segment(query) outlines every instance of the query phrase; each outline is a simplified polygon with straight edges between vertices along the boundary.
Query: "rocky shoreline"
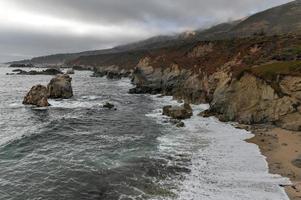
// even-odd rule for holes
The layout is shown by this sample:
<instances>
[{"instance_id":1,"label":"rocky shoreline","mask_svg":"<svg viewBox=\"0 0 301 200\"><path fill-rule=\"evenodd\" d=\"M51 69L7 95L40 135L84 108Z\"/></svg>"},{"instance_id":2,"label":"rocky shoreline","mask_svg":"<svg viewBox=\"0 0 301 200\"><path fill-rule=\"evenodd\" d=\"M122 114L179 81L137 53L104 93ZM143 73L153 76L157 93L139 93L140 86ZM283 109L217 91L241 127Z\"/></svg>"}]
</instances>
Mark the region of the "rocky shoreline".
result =
<instances>
[{"instance_id":1,"label":"rocky shoreline","mask_svg":"<svg viewBox=\"0 0 301 200\"><path fill-rule=\"evenodd\" d=\"M252 142L259 145L262 150L263 154L267 156L271 171L289 177L292 181L299 180L286 172L289 168L285 165L279 165L275 169L273 163L278 161L268 152L277 152L279 148L269 145L277 144L272 138L276 138L280 142L283 138L280 133L275 135L275 130L282 130L286 132L294 132L299 138L301 129L301 58L299 50L294 45L301 43L301 38L296 36L282 36L284 37L255 38L254 40L246 39L227 41L202 42L189 46L178 46L173 49L162 50L145 56L132 68L112 64L105 66L94 66L94 76L99 77L105 76L110 79L119 79L125 77L131 78L135 88L130 89L129 93L138 94L148 93L173 96L177 100L182 100L187 104L191 103L196 104L206 103L210 104L209 110L199 114L205 117L214 116L225 122L232 121L248 125L243 128L254 127L250 129L256 136ZM287 163L300 163L297 153L301 150L299 146L295 153L290 155L295 157L287 157ZM165 114L172 117L171 112L180 108L165 107ZM292 199L297 199L298 193L290 192L292 187L287 187L288 193ZM294 165L297 171L301 169L301 166ZM261 138L264 134L263 140L268 144L262 144ZM82 66L82 68L90 68L93 66ZM269 132L272 137L264 135ZM263 127L263 130L255 127Z\"/></svg>"},{"instance_id":2,"label":"rocky shoreline","mask_svg":"<svg viewBox=\"0 0 301 200\"><path fill-rule=\"evenodd\" d=\"M292 182L292 186L284 186L288 194L291 199L300 199L301 194L300 178L297 174L301 174L301 166L292 164L294 162L300 164L300 158L301 146L293 145L296 139L300 140L301 134L301 76L297 75L285 74L278 75L277 80L278 85L263 78L248 72L243 72L239 78L234 77L230 69L226 67L222 67L211 75L199 73L186 69L181 69L178 65L173 65L167 68L156 68L151 66L149 58L142 59L133 72L126 75L131 78L133 83L136 87L128 92L140 94L144 93L170 95L176 99L195 104L204 103L210 103L210 109L199 114L206 117L213 116L218 118L222 121L234 121L244 124L243 128L249 130L256 135L254 138L248 141L257 144L267 159L271 173L279 174L289 178ZM280 164L276 153L283 150L279 147L286 145L288 149L293 148L287 152L291 155L284 157ZM283 133L288 134L284 138L290 138L290 134L294 134L296 138L288 141L282 137ZM103 74L110 74L109 71Z\"/></svg>"}]
</instances>

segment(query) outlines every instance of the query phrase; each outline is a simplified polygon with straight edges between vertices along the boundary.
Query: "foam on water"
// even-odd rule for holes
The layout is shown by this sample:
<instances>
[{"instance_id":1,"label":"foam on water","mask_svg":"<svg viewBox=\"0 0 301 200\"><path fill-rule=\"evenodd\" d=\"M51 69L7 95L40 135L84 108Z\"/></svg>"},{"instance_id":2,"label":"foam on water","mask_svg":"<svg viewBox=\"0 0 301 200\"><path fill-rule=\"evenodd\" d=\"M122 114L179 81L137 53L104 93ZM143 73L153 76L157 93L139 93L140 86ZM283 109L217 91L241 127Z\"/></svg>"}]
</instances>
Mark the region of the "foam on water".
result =
<instances>
[{"instance_id":1,"label":"foam on water","mask_svg":"<svg viewBox=\"0 0 301 200\"><path fill-rule=\"evenodd\" d=\"M72 109L77 108L91 108L96 106L101 107L103 104L100 102L94 101L80 100L76 100L69 99L65 100L49 100L49 102L51 106L48 108L68 108ZM93 98L92 100L94 100Z\"/></svg>"},{"instance_id":2,"label":"foam on water","mask_svg":"<svg viewBox=\"0 0 301 200\"><path fill-rule=\"evenodd\" d=\"M214 117L208 118L204 118L197 116L199 112L208 108L208 105L200 105L198 106L193 106L194 116L190 119L184 121L186 126L185 128L178 129L169 124L165 124L169 129L170 133L158 138L160 142L160 151L170 155L190 155L191 160L190 171L185 177L184 182L178 181L179 187L173 191L177 194L179 200L243 200L255 200L289 200L280 184L290 184L289 180L278 175L269 174L265 157L261 155L258 147L254 144L247 143L245 140L252 137L252 134L244 130L236 129L229 124L220 122ZM170 97L159 98L156 96L155 98L161 108L165 105L175 105L179 103L172 101ZM147 115L156 119L160 123L164 124L166 117L162 116L160 108Z\"/></svg>"}]
</instances>

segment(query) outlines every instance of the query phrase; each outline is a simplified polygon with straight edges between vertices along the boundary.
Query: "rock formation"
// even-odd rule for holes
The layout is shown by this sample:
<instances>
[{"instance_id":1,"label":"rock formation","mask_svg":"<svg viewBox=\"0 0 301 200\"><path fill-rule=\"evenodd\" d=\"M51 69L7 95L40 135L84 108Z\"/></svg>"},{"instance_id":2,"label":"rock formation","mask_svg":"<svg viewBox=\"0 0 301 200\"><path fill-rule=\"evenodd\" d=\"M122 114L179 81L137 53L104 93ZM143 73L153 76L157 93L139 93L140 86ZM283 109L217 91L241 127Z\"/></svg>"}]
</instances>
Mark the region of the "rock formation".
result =
<instances>
[{"instance_id":1,"label":"rock formation","mask_svg":"<svg viewBox=\"0 0 301 200\"><path fill-rule=\"evenodd\" d=\"M23 103L24 104L35 105L39 107L46 107L50 105L48 102L48 91L46 87L42 85L36 85L35 87L34 85L24 98Z\"/></svg>"},{"instance_id":2,"label":"rock formation","mask_svg":"<svg viewBox=\"0 0 301 200\"><path fill-rule=\"evenodd\" d=\"M106 67L95 67L93 71L94 71L93 77L102 77L106 76L109 79L120 79L125 77L129 77L131 75L132 71L130 70L123 69L117 66L110 66Z\"/></svg>"},{"instance_id":3,"label":"rock formation","mask_svg":"<svg viewBox=\"0 0 301 200\"><path fill-rule=\"evenodd\" d=\"M136 87L130 90L130 93L143 93L171 95L176 99L183 99L187 102L192 103L210 103L211 109L202 114L205 116L217 116L223 121L236 121L246 124L270 123L289 130L301 130L301 60L290 60L278 61L273 59L276 55L287 55L287 50L282 49L285 45L280 38L276 41L279 45L277 48L271 43L273 40L259 44L249 44L249 41L243 41L248 43L248 49L239 49L240 44L233 49L237 52L228 57L226 52L219 54L223 50L216 51L218 43L214 42L209 44L198 45L185 52L173 51L145 57L140 60L133 73L132 80ZM285 47L293 49L288 52L300 52L294 47ZM187 63L195 63L195 67L187 66ZM271 48L275 48L272 53L267 53ZM180 56L185 54L188 59ZM203 63L196 64L203 59Z\"/></svg>"},{"instance_id":4,"label":"rock formation","mask_svg":"<svg viewBox=\"0 0 301 200\"><path fill-rule=\"evenodd\" d=\"M163 109L163 115L165 115L171 117L171 118L180 120L183 119L187 119L191 117L193 113L192 114L192 109L190 105L186 103L180 106L165 106Z\"/></svg>"},{"instance_id":5,"label":"rock formation","mask_svg":"<svg viewBox=\"0 0 301 200\"><path fill-rule=\"evenodd\" d=\"M104 108L112 109L116 106L108 102L106 102L103 106L103 108Z\"/></svg>"},{"instance_id":6,"label":"rock formation","mask_svg":"<svg viewBox=\"0 0 301 200\"><path fill-rule=\"evenodd\" d=\"M59 75L52 79L48 85L47 87L40 85L33 86L31 89L24 98L23 103L24 104L37 105L35 106L41 107L45 107L50 105L48 102L48 98L69 98L73 96L73 90L72 92L71 82L72 78L65 74L66 75Z\"/></svg>"},{"instance_id":7,"label":"rock formation","mask_svg":"<svg viewBox=\"0 0 301 200\"><path fill-rule=\"evenodd\" d=\"M73 96L73 92L71 84L72 79L69 75L65 74L63 75L59 75L52 79L51 80L49 84L47 85L48 93L48 97L51 98L70 98Z\"/></svg>"},{"instance_id":8,"label":"rock formation","mask_svg":"<svg viewBox=\"0 0 301 200\"><path fill-rule=\"evenodd\" d=\"M63 72L59 71L61 70L50 68L52 69L47 69L42 71L30 70L32 71L27 71L20 69L16 69L12 71L16 73L9 73L6 75L52 75L63 74Z\"/></svg>"}]
</instances>

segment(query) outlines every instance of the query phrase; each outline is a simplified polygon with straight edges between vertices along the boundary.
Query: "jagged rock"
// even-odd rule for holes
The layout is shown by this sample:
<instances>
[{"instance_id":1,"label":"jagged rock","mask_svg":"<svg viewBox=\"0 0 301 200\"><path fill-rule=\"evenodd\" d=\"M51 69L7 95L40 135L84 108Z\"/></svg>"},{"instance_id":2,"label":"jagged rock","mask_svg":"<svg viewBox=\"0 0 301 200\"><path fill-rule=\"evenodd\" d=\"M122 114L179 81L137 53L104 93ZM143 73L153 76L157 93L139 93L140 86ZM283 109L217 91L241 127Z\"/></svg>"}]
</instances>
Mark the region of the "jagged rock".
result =
<instances>
[{"instance_id":1,"label":"jagged rock","mask_svg":"<svg viewBox=\"0 0 301 200\"><path fill-rule=\"evenodd\" d=\"M123 69L119 68L121 67L113 66L110 66L106 67L96 67L93 69L94 73L92 76L95 77L102 77L106 76L109 79L120 79L124 77L127 77L131 75L131 71Z\"/></svg>"},{"instance_id":2,"label":"jagged rock","mask_svg":"<svg viewBox=\"0 0 301 200\"><path fill-rule=\"evenodd\" d=\"M83 66L73 66L72 68L73 70L82 71L87 71L91 70L91 67Z\"/></svg>"},{"instance_id":3,"label":"jagged rock","mask_svg":"<svg viewBox=\"0 0 301 200\"><path fill-rule=\"evenodd\" d=\"M129 93L132 94L157 94L161 93L162 90L159 88L154 88L146 86L142 86L140 87L136 87L129 90Z\"/></svg>"},{"instance_id":4,"label":"jagged rock","mask_svg":"<svg viewBox=\"0 0 301 200\"><path fill-rule=\"evenodd\" d=\"M63 74L60 70L51 68L52 69L48 69L41 71L32 70L27 72L27 71L20 69L16 69L12 71L14 72L18 72L16 73L11 73L7 75L52 75Z\"/></svg>"},{"instance_id":5,"label":"jagged rock","mask_svg":"<svg viewBox=\"0 0 301 200\"><path fill-rule=\"evenodd\" d=\"M9 67L16 68L31 68L35 66L32 64L12 64L10 65L9 66Z\"/></svg>"},{"instance_id":6,"label":"jagged rock","mask_svg":"<svg viewBox=\"0 0 301 200\"><path fill-rule=\"evenodd\" d=\"M185 123L181 121L182 122L177 123L176 126L176 127L181 128L181 127L185 127Z\"/></svg>"},{"instance_id":7,"label":"jagged rock","mask_svg":"<svg viewBox=\"0 0 301 200\"><path fill-rule=\"evenodd\" d=\"M105 108L111 109L115 107L114 105L108 102L107 102L102 106Z\"/></svg>"},{"instance_id":8,"label":"jagged rock","mask_svg":"<svg viewBox=\"0 0 301 200\"><path fill-rule=\"evenodd\" d=\"M42 107L46 107L50 105L48 102L48 91L46 87L42 85L36 85L35 87L34 85L24 98L23 103L24 104L37 105L35 106Z\"/></svg>"},{"instance_id":9,"label":"jagged rock","mask_svg":"<svg viewBox=\"0 0 301 200\"><path fill-rule=\"evenodd\" d=\"M73 96L73 92L71 84L72 79L69 75L65 74L63 75L58 75L50 81L50 82L47 87L48 91L49 98L70 98Z\"/></svg>"},{"instance_id":10,"label":"jagged rock","mask_svg":"<svg viewBox=\"0 0 301 200\"><path fill-rule=\"evenodd\" d=\"M211 106L210 111L216 113L221 114L221 118L227 121L237 121L244 124L263 123L270 122L278 120L283 116L289 113L293 113L295 109L294 106L295 100L287 96L280 97L273 87L264 81L250 74L246 74L238 80L233 80L230 84L226 84L216 89L213 96L213 101L211 102Z\"/></svg>"},{"instance_id":11,"label":"jagged rock","mask_svg":"<svg viewBox=\"0 0 301 200\"><path fill-rule=\"evenodd\" d=\"M74 74L75 73L73 69L68 69L66 72L66 74Z\"/></svg>"},{"instance_id":12,"label":"jagged rock","mask_svg":"<svg viewBox=\"0 0 301 200\"><path fill-rule=\"evenodd\" d=\"M279 84L281 89L283 92L284 93L297 99L301 101L301 77L293 76L287 76L283 77Z\"/></svg>"},{"instance_id":13,"label":"jagged rock","mask_svg":"<svg viewBox=\"0 0 301 200\"><path fill-rule=\"evenodd\" d=\"M45 75L54 75L63 74L63 72L58 69L51 68L49 69L43 70L42 72L38 72L38 74Z\"/></svg>"},{"instance_id":14,"label":"jagged rock","mask_svg":"<svg viewBox=\"0 0 301 200\"><path fill-rule=\"evenodd\" d=\"M208 98L209 100L208 83L207 85L208 79L203 77L199 74L192 71L192 70L180 68L180 66L176 64L172 64L165 68L153 67L150 62L152 61L147 57L140 60L132 75L132 81L137 87L132 89L128 92L138 94L144 93L155 94L161 93L165 95L173 95L177 99L182 99L187 102L196 103L205 103Z\"/></svg>"},{"instance_id":15,"label":"jagged rock","mask_svg":"<svg viewBox=\"0 0 301 200\"><path fill-rule=\"evenodd\" d=\"M184 105L178 106L167 106L163 107L163 115L169 116L170 117L174 119L187 119L191 117L193 113L192 114L192 109L190 105L186 103Z\"/></svg>"}]
</instances>

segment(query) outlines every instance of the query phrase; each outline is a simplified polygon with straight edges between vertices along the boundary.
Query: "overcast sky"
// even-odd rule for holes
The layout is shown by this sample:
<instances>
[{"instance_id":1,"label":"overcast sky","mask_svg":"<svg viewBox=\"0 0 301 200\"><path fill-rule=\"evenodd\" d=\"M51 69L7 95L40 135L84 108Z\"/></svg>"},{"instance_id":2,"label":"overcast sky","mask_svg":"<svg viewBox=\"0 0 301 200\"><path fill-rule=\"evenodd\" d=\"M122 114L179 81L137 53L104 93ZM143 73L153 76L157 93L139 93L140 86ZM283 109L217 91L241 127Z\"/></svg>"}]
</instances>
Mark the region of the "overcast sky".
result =
<instances>
[{"instance_id":1,"label":"overcast sky","mask_svg":"<svg viewBox=\"0 0 301 200\"><path fill-rule=\"evenodd\" d=\"M74 52L112 47L116 45L123 44L143 39L160 34L168 34L201 28L204 28L217 23L241 18L262 10L291 1L289 0L0 0L0 62L29 58L36 56L58 53L69 52Z\"/></svg>"}]
</instances>

